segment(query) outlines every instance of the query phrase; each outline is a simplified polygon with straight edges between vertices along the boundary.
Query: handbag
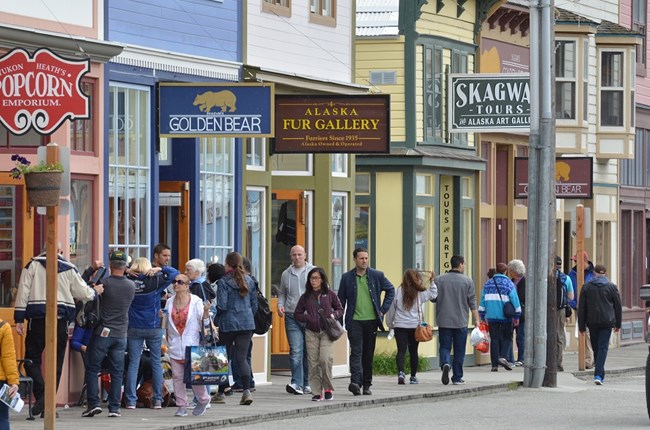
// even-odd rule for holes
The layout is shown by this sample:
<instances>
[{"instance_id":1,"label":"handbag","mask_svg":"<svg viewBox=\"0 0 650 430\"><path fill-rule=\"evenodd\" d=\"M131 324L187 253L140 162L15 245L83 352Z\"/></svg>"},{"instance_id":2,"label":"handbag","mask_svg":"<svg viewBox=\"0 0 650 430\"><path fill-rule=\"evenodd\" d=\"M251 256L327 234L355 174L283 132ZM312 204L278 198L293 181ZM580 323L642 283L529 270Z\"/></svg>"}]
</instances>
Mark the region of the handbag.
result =
<instances>
[{"instance_id":1,"label":"handbag","mask_svg":"<svg viewBox=\"0 0 650 430\"><path fill-rule=\"evenodd\" d=\"M503 308L503 313L506 319L513 318L515 317L516 313L516 311L513 304L509 301L504 303ZM498 284L493 280L501 301L503 302L503 301Z\"/></svg>"},{"instance_id":2,"label":"handbag","mask_svg":"<svg viewBox=\"0 0 650 430\"><path fill-rule=\"evenodd\" d=\"M212 345L202 346L198 345L196 346L186 346L183 383L194 385L219 385L228 382L229 366L229 362L227 356L227 350L225 345Z\"/></svg>"},{"instance_id":3,"label":"handbag","mask_svg":"<svg viewBox=\"0 0 650 430\"><path fill-rule=\"evenodd\" d=\"M323 309L319 301L317 301L319 318L320 318L321 327L326 333L332 342L338 340L345 332L345 330L339 321L335 318L331 317L326 317L323 313Z\"/></svg>"},{"instance_id":4,"label":"handbag","mask_svg":"<svg viewBox=\"0 0 650 430\"><path fill-rule=\"evenodd\" d=\"M433 340L433 330L432 326L427 323L428 322L423 321L421 313L421 307L418 295L417 307L418 305L418 311L419 323L415 330L415 340L418 342L427 342Z\"/></svg>"}]
</instances>

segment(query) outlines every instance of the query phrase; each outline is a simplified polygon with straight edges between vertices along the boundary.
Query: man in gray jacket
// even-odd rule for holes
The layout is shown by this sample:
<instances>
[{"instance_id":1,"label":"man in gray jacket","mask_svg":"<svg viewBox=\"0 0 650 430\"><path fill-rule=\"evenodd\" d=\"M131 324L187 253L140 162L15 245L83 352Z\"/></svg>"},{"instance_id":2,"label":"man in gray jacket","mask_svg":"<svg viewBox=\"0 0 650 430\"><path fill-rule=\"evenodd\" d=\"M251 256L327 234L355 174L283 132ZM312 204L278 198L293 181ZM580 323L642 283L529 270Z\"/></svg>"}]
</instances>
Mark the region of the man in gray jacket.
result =
<instances>
[{"instance_id":1,"label":"man in gray jacket","mask_svg":"<svg viewBox=\"0 0 650 430\"><path fill-rule=\"evenodd\" d=\"M466 349L468 319L470 310L472 311L473 325L477 324L479 320L474 282L464 274L465 261L463 256L455 255L451 258L451 270L435 279L435 283L438 287L438 296L436 300L436 322L439 328L439 356L442 373L442 384L449 385L449 372L453 369L452 381L453 385L461 385L465 383L463 379L463 366ZM453 361L450 367L452 346L454 352Z\"/></svg>"},{"instance_id":2,"label":"man in gray jacket","mask_svg":"<svg viewBox=\"0 0 650 430\"><path fill-rule=\"evenodd\" d=\"M308 273L314 266L306 261L306 256L304 248L298 244L291 248L290 255L292 263L282 274L278 294L278 315L285 318L285 328L290 349L291 383L286 385L286 391L291 394L303 395L312 393L309 385L307 357L307 352L305 344L305 324L299 322L294 319L294 312L300 296L304 293Z\"/></svg>"}]
</instances>

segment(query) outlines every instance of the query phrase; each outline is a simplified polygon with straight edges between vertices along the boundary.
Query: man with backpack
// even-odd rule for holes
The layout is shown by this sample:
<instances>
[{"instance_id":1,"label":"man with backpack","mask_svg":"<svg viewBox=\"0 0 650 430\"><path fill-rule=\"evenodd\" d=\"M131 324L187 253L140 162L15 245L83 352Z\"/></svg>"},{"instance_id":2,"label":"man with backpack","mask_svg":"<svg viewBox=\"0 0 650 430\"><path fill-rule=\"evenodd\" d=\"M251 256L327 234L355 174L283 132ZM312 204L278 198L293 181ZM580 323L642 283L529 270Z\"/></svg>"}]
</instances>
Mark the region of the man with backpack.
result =
<instances>
[{"instance_id":1,"label":"man with backpack","mask_svg":"<svg viewBox=\"0 0 650 430\"><path fill-rule=\"evenodd\" d=\"M562 260L560 256L556 256L556 278L557 300L557 307L558 311L557 316L557 371L564 371L563 364L563 352L565 345L565 322L570 316L571 308L569 304L574 298L573 284L570 278L562 272Z\"/></svg>"}]
</instances>

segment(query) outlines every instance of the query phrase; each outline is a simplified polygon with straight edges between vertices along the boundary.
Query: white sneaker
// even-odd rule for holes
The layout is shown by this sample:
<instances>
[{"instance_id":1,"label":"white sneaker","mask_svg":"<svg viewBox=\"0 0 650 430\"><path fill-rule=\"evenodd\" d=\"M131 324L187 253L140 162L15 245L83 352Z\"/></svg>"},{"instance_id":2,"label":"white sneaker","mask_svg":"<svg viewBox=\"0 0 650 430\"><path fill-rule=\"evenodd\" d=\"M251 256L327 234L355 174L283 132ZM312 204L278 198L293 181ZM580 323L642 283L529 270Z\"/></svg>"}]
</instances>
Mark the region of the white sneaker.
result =
<instances>
[{"instance_id":1,"label":"white sneaker","mask_svg":"<svg viewBox=\"0 0 650 430\"><path fill-rule=\"evenodd\" d=\"M305 394L311 394L312 392L312 391L311 387L307 385L307 386L304 387L303 392Z\"/></svg>"},{"instance_id":2,"label":"white sneaker","mask_svg":"<svg viewBox=\"0 0 650 430\"><path fill-rule=\"evenodd\" d=\"M287 393L292 394L299 395L303 395L303 391L301 387L297 385L292 383L293 384L288 384L286 385L286 389Z\"/></svg>"}]
</instances>

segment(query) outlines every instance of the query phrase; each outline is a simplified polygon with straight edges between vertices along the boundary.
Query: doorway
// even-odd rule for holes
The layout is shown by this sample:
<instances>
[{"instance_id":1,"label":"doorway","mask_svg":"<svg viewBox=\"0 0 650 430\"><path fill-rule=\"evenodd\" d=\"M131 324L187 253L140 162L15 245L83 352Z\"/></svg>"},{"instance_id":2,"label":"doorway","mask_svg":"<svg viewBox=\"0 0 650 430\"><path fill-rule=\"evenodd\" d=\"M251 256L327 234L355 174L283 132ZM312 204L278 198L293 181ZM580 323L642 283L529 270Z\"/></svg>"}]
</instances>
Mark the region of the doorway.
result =
<instances>
[{"instance_id":1,"label":"doorway","mask_svg":"<svg viewBox=\"0 0 650 430\"><path fill-rule=\"evenodd\" d=\"M306 242L307 222L307 193L301 190L277 190L272 193L271 202L271 308L277 310L278 292L282 273L291 265L290 252L291 248L297 244L302 245L306 250L309 248ZM289 348L284 323L284 318L279 318L276 311L273 316L271 336L272 370L290 369L288 358Z\"/></svg>"},{"instance_id":2,"label":"doorway","mask_svg":"<svg viewBox=\"0 0 650 430\"><path fill-rule=\"evenodd\" d=\"M170 246L172 250L172 265L180 270L189 259L190 217L190 213L189 196L190 186L189 182L183 181L161 181L159 185L159 242L164 243Z\"/></svg>"}]
</instances>

